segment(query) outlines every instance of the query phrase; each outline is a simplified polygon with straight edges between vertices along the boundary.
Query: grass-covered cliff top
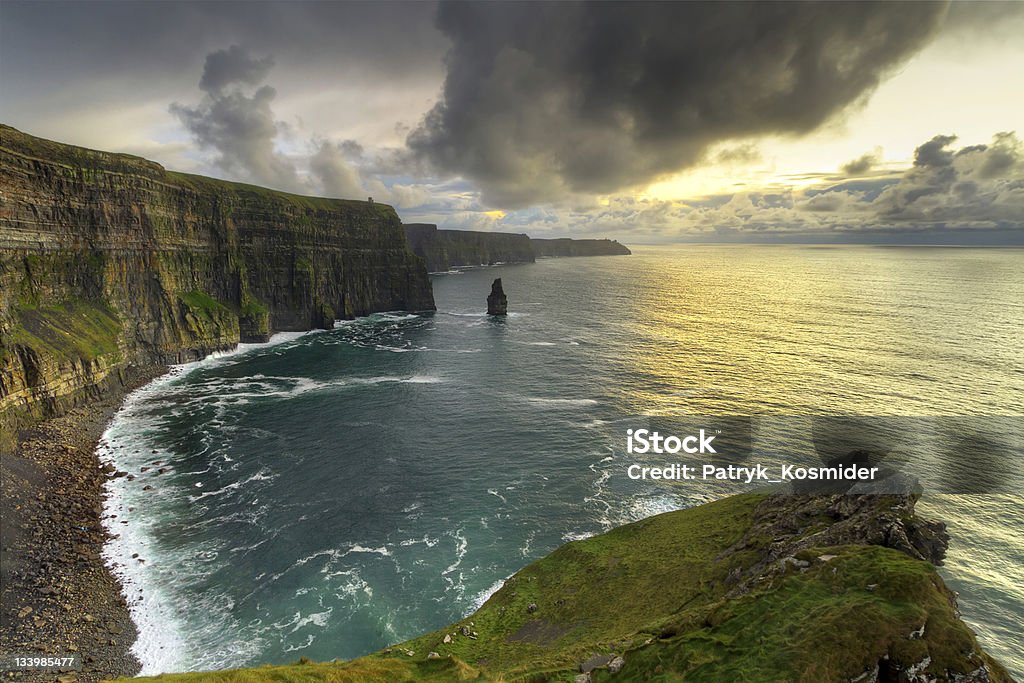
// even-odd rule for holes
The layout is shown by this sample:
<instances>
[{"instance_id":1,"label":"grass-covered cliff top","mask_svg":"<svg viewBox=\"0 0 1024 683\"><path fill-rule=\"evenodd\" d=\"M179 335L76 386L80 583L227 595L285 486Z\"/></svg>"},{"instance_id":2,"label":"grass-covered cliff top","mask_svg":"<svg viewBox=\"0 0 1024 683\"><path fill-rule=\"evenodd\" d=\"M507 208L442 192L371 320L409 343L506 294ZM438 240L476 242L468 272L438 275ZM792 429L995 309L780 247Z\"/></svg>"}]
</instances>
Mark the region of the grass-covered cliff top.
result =
<instances>
[{"instance_id":1,"label":"grass-covered cliff top","mask_svg":"<svg viewBox=\"0 0 1024 683\"><path fill-rule=\"evenodd\" d=\"M269 199L294 205L299 208L325 211L352 210L378 213L389 218L398 218L394 208L387 204L363 200L330 198L301 195L258 186L187 173L168 171L160 164L134 155L101 151L53 141L31 135L4 124L0 124L0 147L19 155L75 169L137 175L168 184L185 187L201 192L221 195L228 193L251 199Z\"/></svg>"},{"instance_id":2,"label":"grass-covered cliff top","mask_svg":"<svg viewBox=\"0 0 1024 683\"><path fill-rule=\"evenodd\" d=\"M301 208L325 211L337 211L343 209L350 211L367 211L397 219L397 214L392 206L387 204L362 200L331 198L302 195L271 189L255 185L218 179L206 176L172 171L165 171L168 181L206 193L230 193L246 199L270 199L287 202Z\"/></svg>"},{"instance_id":3,"label":"grass-covered cliff top","mask_svg":"<svg viewBox=\"0 0 1024 683\"><path fill-rule=\"evenodd\" d=\"M54 141L30 135L5 124L0 124L0 147L25 156L71 167L105 167L121 172L132 170L138 172L152 174L165 172L160 164L134 155L101 151Z\"/></svg>"},{"instance_id":4,"label":"grass-covered cliff top","mask_svg":"<svg viewBox=\"0 0 1024 683\"><path fill-rule=\"evenodd\" d=\"M637 522L589 539L570 543L518 572L474 614L442 629L366 657L342 663L301 663L224 672L165 675L158 680L179 682L348 681L572 681L585 669L591 681L830 681L907 680L918 673L941 682L984 669L988 681L1010 681L1003 669L982 654L970 630L958 619L953 598L930 563L896 549L861 543L815 546L814 538L835 540L834 527L851 539L895 525L910 539L917 535L911 501L897 497L876 497L854 507L827 497L797 503L747 494Z\"/></svg>"}]
</instances>

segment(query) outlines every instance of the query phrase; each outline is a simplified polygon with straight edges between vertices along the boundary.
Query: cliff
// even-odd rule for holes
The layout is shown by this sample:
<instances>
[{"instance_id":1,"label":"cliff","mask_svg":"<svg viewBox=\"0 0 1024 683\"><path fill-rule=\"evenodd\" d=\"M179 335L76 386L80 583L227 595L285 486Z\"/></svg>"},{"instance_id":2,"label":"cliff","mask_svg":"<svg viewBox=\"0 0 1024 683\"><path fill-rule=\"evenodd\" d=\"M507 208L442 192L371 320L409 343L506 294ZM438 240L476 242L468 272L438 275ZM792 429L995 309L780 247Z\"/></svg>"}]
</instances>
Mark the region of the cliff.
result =
<instances>
[{"instance_id":1,"label":"cliff","mask_svg":"<svg viewBox=\"0 0 1024 683\"><path fill-rule=\"evenodd\" d=\"M454 267L467 266L490 265L497 263L531 263L535 260L529 236L522 234L437 229L437 225L415 223L405 225L406 236L414 253L423 258L429 272L444 272Z\"/></svg>"},{"instance_id":2,"label":"cliff","mask_svg":"<svg viewBox=\"0 0 1024 683\"><path fill-rule=\"evenodd\" d=\"M455 267L486 265L498 263L533 263L536 258L615 255L627 255L632 254L628 248L616 241L604 239L535 239L523 234L438 229L436 225L423 223L405 224L406 236L413 251L424 260L429 272L443 272Z\"/></svg>"},{"instance_id":3,"label":"cliff","mask_svg":"<svg viewBox=\"0 0 1024 683\"><path fill-rule=\"evenodd\" d=\"M11 427L27 415L47 416L103 391L128 365L187 361L244 341L264 340L275 331L331 327L333 320L386 310L432 310L434 306L426 269L408 247L401 222L390 205L307 197L166 170L155 163L133 156L95 151L48 141L2 126L0 130L0 428Z\"/></svg>"},{"instance_id":4,"label":"cliff","mask_svg":"<svg viewBox=\"0 0 1024 683\"><path fill-rule=\"evenodd\" d=\"M772 496L748 494L652 517L585 540L572 542L514 574L475 614L432 633L350 662L266 667L243 671L163 676L159 680L174 683L201 681L511 680L520 681L802 681L822 683L1012 681L1008 673L980 649L971 630L959 619L954 594L946 587L933 566L945 550L944 526L920 519L914 512L915 497L894 495Z\"/></svg>"},{"instance_id":5,"label":"cliff","mask_svg":"<svg viewBox=\"0 0 1024 683\"><path fill-rule=\"evenodd\" d=\"M591 256L624 255L630 255L631 251L617 241L605 239L571 239L567 238L553 239L542 239L530 238L531 245L537 258Z\"/></svg>"}]
</instances>

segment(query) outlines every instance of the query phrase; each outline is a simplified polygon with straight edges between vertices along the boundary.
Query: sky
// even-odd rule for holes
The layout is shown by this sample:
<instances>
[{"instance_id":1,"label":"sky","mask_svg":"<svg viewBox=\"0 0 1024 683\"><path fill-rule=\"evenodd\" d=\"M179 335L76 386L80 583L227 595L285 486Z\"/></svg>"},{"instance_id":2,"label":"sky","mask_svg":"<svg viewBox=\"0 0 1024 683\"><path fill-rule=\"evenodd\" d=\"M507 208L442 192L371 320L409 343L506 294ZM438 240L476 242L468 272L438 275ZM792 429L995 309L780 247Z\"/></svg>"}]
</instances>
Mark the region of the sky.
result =
<instances>
[{"instance_id":1,"label":"sky","mask_svg":"<svg viewBox=\"0 0 1024 683\"><path fill-rule=\"evenodd\" d=\"M628 244L733 241L1024 243L1024 2L501 3L231 2L26 2L0 1L0 121L32 134L82 146L145 156L171 168L307 194L376 200L394 205L403 220L450 228L529 233L534 236L612 237Z\"/></svg>"}]
</instances>

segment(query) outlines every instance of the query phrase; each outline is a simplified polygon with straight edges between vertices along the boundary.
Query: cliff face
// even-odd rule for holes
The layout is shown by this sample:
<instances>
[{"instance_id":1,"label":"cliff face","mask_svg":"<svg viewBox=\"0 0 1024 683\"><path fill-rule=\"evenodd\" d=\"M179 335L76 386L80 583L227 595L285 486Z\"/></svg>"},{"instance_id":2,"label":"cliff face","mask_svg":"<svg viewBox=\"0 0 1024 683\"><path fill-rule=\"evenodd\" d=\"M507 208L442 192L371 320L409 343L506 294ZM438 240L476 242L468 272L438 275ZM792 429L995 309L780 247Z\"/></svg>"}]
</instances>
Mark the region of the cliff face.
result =
<instances>
[{"instance_id":1,"label":"cliff face","mask_svg":"<svg viewBox=\"0 0 1024 683\"><path fill-rule=\"evenodd\" d=\"M496 263L533 263L536 258L553 257L624 255L631 254L630 250L616 241L604 239L534 239L522 234L452 230L439 230L435 224L413 223L405 225L406 236L414 252L425 260L429 272L443 272L455 267L466 266L489 265Z\"/></svg>"},{"instance_id":2,"label":"cliff face","mask_svg":"<svg viewBox=\"0 0 1024 683\"><path fill-rule=\"evenodd\" d=\"M616 255L630 255L631 251L617 241L605 239L571 239L567 238L555 239L535 239L531 238L530 242L537 258L554 257L595 256Z\"/></svg>"},{"instance_id":3,"label":"cliff face","mask_svg":"<svg viewBox=\"0 0 1024 683\"><path fill-rule=\"evenodd\" d=\"M126 364L180 362L245 341L265 340L274 331L331 327L333 320L386 310L434 310L427 270L409 249L399 217L389 205L305 197L205 177L169 172L155 163L137 157L93 151L35 138L5 126L0 127L0 428L20 414L50 415L115 381Z\"/></svg>"},{"instance_id":4,"label":"cliff face","mask_svg":"<svg viewBox=\"0 0 1024 683\"><path fill-rule=\"evenodd\" d=\"M429 272L443 272L455 267L527 262L531 263L535 260L529 237L524 234L452 230L440 230L434 224L405 224L406 237L413 251L424 260Z\"/></svg>"}]
</instances>

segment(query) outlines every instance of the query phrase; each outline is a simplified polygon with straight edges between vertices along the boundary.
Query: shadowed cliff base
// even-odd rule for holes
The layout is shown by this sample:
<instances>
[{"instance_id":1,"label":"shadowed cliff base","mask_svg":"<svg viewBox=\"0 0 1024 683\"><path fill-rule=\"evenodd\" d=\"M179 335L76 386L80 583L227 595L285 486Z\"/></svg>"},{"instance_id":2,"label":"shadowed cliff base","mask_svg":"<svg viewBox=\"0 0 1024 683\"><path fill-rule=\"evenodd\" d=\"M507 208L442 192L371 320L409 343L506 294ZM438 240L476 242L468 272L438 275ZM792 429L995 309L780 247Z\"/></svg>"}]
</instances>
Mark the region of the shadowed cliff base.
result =
<instances>
[{"instance_id":1,"label":"shadowed cliff base","mask_svg":"<svg viewBox=\"0 0 1024 683\"><path fill-rule=\"evenodd\" d=\"M945 552L941 526L916 517L914 496L770 496L747 494L649 518L560 548L516 573L475 613L440 630L349 662L262 667L237 671L162 676L167 681L334 681L475 680L596 682L637 680L863 682L870 681L1011 681L1007 672L980 649L971 631L959 620L955 598L931 565Z\"/></svg>"},{"instance_id":2,"label":"shadowed cliff base","mask_svg":"<svg viewBox=\"0 0 1024 683\"><path fill-rule=\"evenodd\" d=\"M428 271L433 273L444 272L457 267L492 265L500 263L533 263L538 258L588 256L629 255L631 251L617 241L604 239L534 239L525 234L439 229L435 224L411 223L404 226L412 250L425 261Z\"/></svg>"}]
</instances>

